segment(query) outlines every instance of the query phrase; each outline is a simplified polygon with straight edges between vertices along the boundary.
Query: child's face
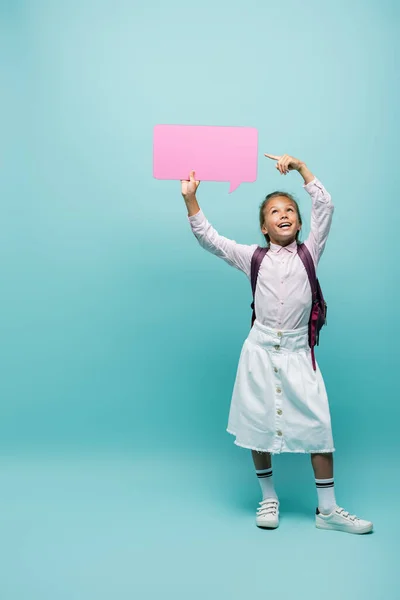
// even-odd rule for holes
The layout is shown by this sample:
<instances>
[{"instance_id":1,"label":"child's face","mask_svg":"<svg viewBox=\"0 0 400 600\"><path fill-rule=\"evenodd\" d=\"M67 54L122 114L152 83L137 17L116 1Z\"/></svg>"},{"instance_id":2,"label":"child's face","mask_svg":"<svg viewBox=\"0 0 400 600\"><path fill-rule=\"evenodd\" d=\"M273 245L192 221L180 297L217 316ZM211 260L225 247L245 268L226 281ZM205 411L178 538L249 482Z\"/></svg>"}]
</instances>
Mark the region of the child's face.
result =
<instances>
[{"instance_id":1,"label":"child's face","mask_svg":"<svg viewBox=\"0 0 400 600\"><path fill-rule=\"evenodd\" d=\"M283 246L287 246L295 240L297 233L301 228L301 226L295 204L288 198L283 196L279 196L271 199L264 208L264 222L261 233L269 235L271 243Z\"/></svg>"}]
</instances>

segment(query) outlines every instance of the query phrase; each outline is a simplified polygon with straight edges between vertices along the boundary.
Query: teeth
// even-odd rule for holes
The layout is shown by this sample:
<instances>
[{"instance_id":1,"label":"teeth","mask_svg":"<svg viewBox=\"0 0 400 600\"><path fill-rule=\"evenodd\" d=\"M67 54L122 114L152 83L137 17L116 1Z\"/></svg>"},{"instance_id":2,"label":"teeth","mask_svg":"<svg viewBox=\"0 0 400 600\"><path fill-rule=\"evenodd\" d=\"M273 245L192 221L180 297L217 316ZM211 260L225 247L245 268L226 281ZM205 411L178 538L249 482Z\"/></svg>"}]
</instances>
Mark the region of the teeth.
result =
<instances>
[{"instance_id":1,"label":"teeth","mask_svg":"<svg viewBox=\"0 0 400 600\"><path fill-rule=\"evenodd\" d=\"M281 228L287 227L290 227L290 224L286 223L279 226Z\"/></svg>"}]
</instances>

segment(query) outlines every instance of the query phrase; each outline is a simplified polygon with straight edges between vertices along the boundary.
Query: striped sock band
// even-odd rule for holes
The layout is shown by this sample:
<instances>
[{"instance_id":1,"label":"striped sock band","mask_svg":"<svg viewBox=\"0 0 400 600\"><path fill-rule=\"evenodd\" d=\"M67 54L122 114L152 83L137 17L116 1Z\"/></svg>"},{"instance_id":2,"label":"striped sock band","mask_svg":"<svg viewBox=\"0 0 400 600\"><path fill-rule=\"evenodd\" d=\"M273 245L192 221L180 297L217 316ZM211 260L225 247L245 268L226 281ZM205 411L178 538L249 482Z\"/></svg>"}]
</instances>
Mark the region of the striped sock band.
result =
<instances>
[{"instance_id":1,"label":"striped sock band","mask_svg":"<svg viewBox=\"0 0 400 600\"><path fill-rule=\"evenodd\" d=\"M274 486L273 477L273 473L272 468L267 468L269 469L256 470L256 474L261 488L263 499L270 498L278 498Z\"/></svg>"},{"instance_id":2,"label":"striped sock band","mask_svg":"<svg viewBox=\"0 0 400 600\"><path fill-rule=\"evenodd\" d=\"M258 478L265 478L272 477L273 472L272 468L267 468L269 469L260 470L256 470L256 474Z\"/></svg>"},{"instance_id":3,"label":"striped sock band","mask_svg":"<svg viewBox=\"0 0 400 600\"><path fill-rule=\"evenodd\" d=\"M334 478L330 478L328 479L315 479L316 484L317 488L323 488L334 487Z\"/></svg>"},{"instance_id":4,"label":"striped sock band","mask_svg":"<svg viewBox=\"0 0 400 600\"><path fill-rule=\"evenodd\" d=\"M329 514L335 509L336 505L335 493L334 486L334 478L330 478L328 479L315 479L317 489L318 499L318 508L321 513L325 514Z\"/></svg>"}]
</instances>

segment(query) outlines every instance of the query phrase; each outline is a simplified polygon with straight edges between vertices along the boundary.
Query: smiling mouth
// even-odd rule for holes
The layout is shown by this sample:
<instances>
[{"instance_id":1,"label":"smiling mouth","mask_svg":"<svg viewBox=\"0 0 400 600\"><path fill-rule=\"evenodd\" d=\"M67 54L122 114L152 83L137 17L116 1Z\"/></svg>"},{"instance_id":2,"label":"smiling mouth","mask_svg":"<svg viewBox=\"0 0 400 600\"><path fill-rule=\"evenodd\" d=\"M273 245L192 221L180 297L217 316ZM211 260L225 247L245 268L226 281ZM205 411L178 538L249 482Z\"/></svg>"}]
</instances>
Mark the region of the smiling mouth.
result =
<instances>
[{"instance_id":1,"label":"smiling mouth","mask_svg":"<svg viewBox=\"0 0 400 600\"><path fill-rule=\"evenodd\" d=\"M284 223L283 223L277 226L280 228L290 228L291 226L291 224L286 222Z\"/></svg>"}]
</instances>

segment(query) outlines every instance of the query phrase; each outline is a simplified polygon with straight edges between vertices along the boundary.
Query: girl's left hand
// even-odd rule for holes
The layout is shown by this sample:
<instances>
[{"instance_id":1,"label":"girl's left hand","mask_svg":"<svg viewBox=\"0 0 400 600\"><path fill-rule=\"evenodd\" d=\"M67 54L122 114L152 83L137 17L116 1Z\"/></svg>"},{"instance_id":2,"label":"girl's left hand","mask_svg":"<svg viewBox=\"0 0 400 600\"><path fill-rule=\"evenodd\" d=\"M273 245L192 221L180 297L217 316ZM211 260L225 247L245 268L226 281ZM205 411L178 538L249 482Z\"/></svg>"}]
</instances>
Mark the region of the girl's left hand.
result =
<instances>
[{"instance_id":1,"label":"girl's left hand","mask_svg":"<svg viewBox=\"0 0 400 600\"><path fill-rule=\"evenodd\" d=\"M264 154L266 157L277 161L276 167L280 173L286 175L289 171L294 170L299 171L302 166L304 166L304 163L298 159L290 156L286 154L281 156L272 155L268 154Z\"/></svg>"}]
</instances>

